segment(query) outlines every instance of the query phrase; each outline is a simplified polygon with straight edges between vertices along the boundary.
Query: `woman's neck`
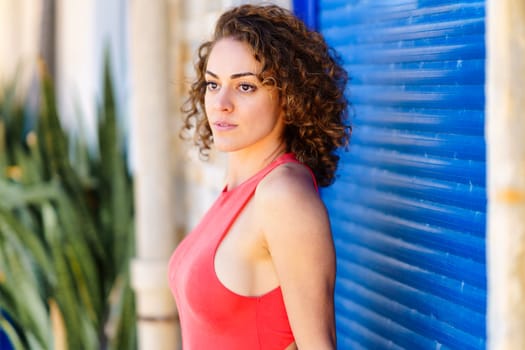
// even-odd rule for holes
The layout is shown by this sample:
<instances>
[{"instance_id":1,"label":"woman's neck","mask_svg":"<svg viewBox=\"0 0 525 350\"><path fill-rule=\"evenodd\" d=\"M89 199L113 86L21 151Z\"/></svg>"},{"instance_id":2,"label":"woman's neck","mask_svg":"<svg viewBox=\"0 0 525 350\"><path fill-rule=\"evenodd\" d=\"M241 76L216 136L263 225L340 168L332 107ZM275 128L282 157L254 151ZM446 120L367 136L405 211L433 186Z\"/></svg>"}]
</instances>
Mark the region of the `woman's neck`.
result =
<instances>
[{"instance_id":1,"label":"woman's neck","mask_svg":"<svg viewBox=\"0 0 525 350\"><path fill-rule=\"evenodd\" d=\"M227 161L227 173L226 184L228 189L232 189L236 187L264 168L280 156L286 152L286 148L284 144L280 144L273 148L263 151L240 151L229 153Z\"/></svg>"}]
</instances>

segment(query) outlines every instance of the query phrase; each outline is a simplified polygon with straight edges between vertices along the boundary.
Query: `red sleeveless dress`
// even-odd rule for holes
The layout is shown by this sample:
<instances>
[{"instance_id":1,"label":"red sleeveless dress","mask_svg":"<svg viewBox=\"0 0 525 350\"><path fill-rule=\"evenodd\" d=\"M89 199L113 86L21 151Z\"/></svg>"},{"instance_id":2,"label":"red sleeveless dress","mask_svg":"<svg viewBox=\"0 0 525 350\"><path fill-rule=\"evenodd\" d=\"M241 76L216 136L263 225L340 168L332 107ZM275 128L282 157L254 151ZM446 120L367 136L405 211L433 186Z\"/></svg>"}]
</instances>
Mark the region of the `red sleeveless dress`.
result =
<instances>
[{"instance_id":1,"label":"red sleeveless dress","mask_svg":"<svg viewBox=\"0 0 525 350\"><path fill-rule=\"evenodd\" d=\"M245 296L239 295L228 289L219 281L214 268L214 255L221 241L238 215L253 195L258 184L270 171L281 164L289 162L298 162L292 154L284 154L237 187L230 190L224 190L197 226L179 245L169 261L169 284L176 301L180 316L183 350L208 350L212 349L223 350L283 350L295 340L289 323L280 286L261 296Z\"/></svg>"}]
</instances>

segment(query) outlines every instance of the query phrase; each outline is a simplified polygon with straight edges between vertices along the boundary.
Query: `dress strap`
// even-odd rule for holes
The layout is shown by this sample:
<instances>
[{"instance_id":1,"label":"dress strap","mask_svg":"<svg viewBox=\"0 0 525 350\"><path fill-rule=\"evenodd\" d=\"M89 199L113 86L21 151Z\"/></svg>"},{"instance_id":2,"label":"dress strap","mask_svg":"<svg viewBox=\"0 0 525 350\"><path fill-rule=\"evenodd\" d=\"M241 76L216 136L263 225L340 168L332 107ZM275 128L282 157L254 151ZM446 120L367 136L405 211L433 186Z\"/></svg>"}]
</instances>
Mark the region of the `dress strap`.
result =
<instances>
[{"instance_id":1,"label":"dress strap","mask_svg":"<svg viewBox=\"0 0 525 350\"><path fill-rule=\"evenodd\" d=\"M298 160L293 153L285 153L280 156L274 160L265 167L244 182L234 188L230 189L226 186L223 187L222 194L224 195L232 192L243 191L254 191L259 182L270 172L278 166L282 164L293 162L305 166L311 174L315 189L319 191L317 182L314 174L312 170L305 164Z\"/></svg>"},{"instance_id":2,"label":"dress strap","mask_svg":"<svg viewBox=\"0 0 525 350\"><path fill-rule=\"evenodd\" d=\"M273 162L272 162L265 168L260 171L256 176L258 178L257 183L263 178L270 172L278 166L282 164L291 162L303 165L305 167L306 167L311 175L314 186L317 192L319 191L317 182L314 174L312 170L305 164L300 161L296 158L295 154L291 153L286 153L275 159Z\"/></svg>"}]
</instances>

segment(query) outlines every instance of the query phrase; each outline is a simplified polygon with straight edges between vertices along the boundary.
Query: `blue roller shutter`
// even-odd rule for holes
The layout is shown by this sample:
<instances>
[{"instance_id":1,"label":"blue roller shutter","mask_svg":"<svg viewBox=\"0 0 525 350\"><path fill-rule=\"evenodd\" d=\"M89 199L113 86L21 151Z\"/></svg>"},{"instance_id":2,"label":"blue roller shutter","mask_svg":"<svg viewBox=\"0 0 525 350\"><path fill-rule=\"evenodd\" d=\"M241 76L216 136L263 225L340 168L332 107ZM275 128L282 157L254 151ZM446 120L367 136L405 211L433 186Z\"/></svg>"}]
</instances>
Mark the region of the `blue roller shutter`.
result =
<instances>
[{"instance_id":1,"label":"blue roller shutter","mask_svg":"<svg viewBox=\"0 0 525 350\"><path fill-rule=\"evenodd\" d=\"M339 349L485 349L486 305L485 228L486 207L484 121L484 27L485 5L483 1L377 0L369 1L320 0L319 4L319 29L342 56L351 78L348 94L353 107L354 133L349 152L340 152L342 159L336 183L322 192L332 219L338 262L338 277L336 287L336 314Z\"/></svg>"}]
</instances>

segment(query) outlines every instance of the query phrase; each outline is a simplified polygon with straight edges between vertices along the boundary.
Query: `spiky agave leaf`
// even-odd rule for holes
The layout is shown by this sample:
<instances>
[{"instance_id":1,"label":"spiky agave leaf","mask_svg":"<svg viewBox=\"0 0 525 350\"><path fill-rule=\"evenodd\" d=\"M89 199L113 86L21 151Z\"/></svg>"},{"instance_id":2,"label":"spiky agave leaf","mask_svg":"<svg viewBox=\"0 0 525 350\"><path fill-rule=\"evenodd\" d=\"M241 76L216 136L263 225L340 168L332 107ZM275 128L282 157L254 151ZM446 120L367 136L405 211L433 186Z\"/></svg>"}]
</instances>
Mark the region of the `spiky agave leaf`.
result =
<instances>
[{"instance_id":1,"label":"spiky agave leaf","mask_svg":"<svg viewBox=\"0 0 525 350\"><path fill-rule=\"evenodd\" d=\"M10 327L16 331L22 346L33 349L48 348L53 342L47 339L53 332L52 322L41 322L42 316L28 317L27 305L20 305L20 295L39 301L49 320L51 312L50 299L54 300L55 306L64 322L69 348L104 349L132 349L136 347L134 303L129 283L129 261L133 253L133 207L131 179L126 166L122 136L116 122L115 102L110 92L106 93L100 111L99 140L103 146L101 156L90 155L80 142L76 152L78 158L74 162L69 159L70 140L60 125L52 85L44 75L43 84L42 106L36 132L29 131L17 137L4 137L13 130L18 130L23 116L12 102L5 105L0 97L0 123L5 123L5 132L0 131L0 169L5 168L0 174L0 222L10 230L0 229L0 278L0 299L0 307L15 318ZM20 281L12 279L13 271L20 271L21 266L32 271ZM13 260L14 252L24 256L20 267ZM31 292L27 295L13 293L21 285ZM109 71L106 71L105 86L110 90ZM113 332L103 332L107 324L114 325ZM5 322L0 324L1 329L7 329ZM2 117L2 111L7 111L10 115Z\"/></svg>"},{"instance_id":2,"label":"spiky agave leaf","mask_svg":"<svg viewBox=\"0 0 525 350\"><path fill-rule=\"evenodd\" d=\"M23 344L22 340L17 332L14 328L12 324L0 313L0 329L2 329L6 334L14 350L26 350L26 348Z\"/></svg>"},{"instance_id":3,"label":"spiky agave leaf","mask_svg":"<svg viewBox=\"0 0 525 350\"><path fill-rule=\"evenodd\" d=\"M48 319L47 306L43 301L39 286L41 282L37 269L38 268L19 240L16 235L11 234L6 236L5 243L1 250L3 263L6 267L5 276L6 283L3 287L4 292L8 295L13 304L12 307L17 312L11 314L21 326L26 326L29 328L24 333L25 340L28 341L30 336L44 348L49 348L50 334L48 324ZM5 225L0 229L4 232L11 230Z\"/></svg>"},{"instance_id":4,"label":"spiky agave leaf","mask_svg":"<svg viewBox=\"0 0 525 350\"><path fill-rule=\"evenodd\" d=\"M89 210L86 204L82 183L69 161L68 150L69 139L62 127L58 116L56 100L53 86L48 75L43 73L42 82L42 105L39 124L42 153L45 155L45 161L49 162L50 178L56 177L60 179L64 189L71 198L82 215L87 218L91 217ZM86 220L83 229L98 259L103 259L104 255L104 250L103 245L98 237L94 224L91 220Z\"/></svg>"}]
</instances>

